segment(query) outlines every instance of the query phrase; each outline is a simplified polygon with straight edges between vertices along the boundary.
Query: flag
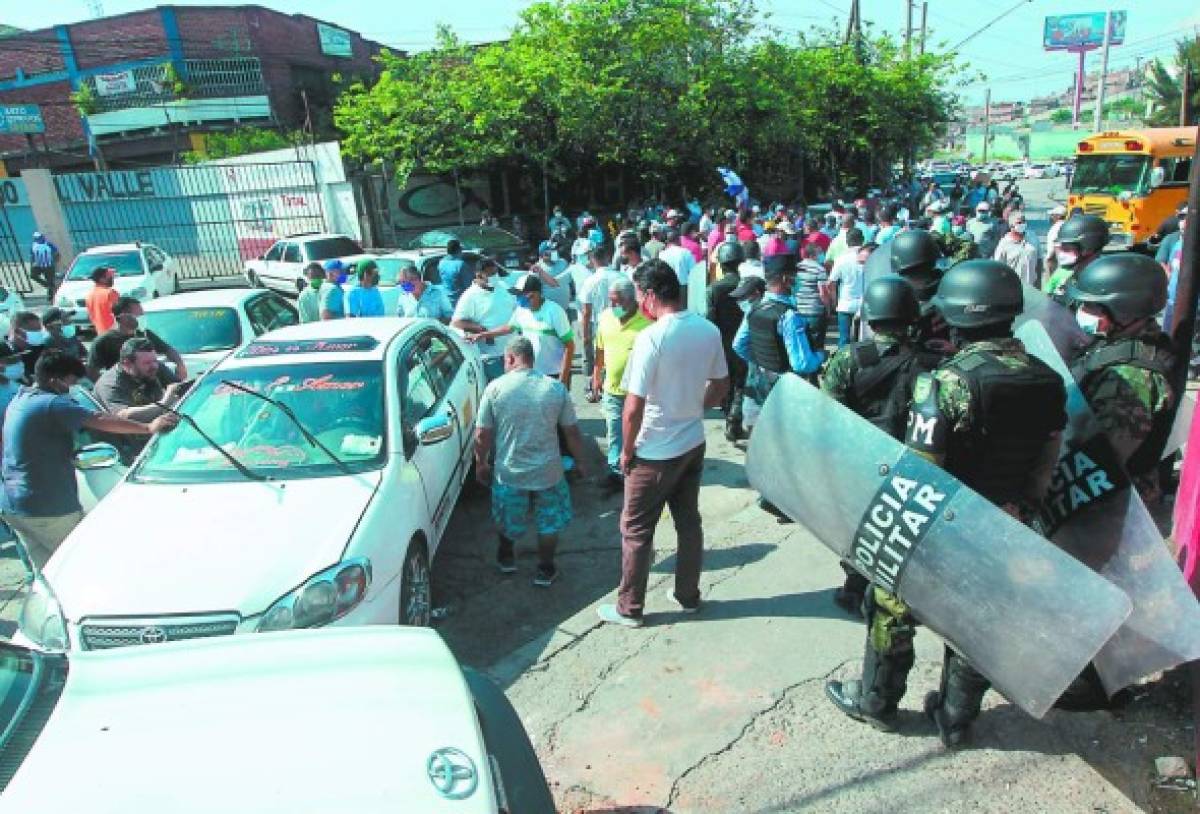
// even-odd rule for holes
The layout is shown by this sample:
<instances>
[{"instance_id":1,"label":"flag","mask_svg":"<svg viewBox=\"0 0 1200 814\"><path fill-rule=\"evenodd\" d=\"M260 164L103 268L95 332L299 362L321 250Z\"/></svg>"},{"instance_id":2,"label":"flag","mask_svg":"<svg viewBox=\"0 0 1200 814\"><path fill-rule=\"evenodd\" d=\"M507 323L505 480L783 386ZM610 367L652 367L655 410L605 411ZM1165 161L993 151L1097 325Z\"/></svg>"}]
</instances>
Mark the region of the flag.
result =
<instances>
[{"instance_id":1,"label":"flag","mask_svg":"<svg viewBox=\"0 0 1200 814\"><path fill-rule=\"evenodd\" d=\"M749 194L747 188L735 171L718 166L717 171L726 185L725 192L734 198L742 206L747 206L749 202Z\"/></svg>"}]
</instances>

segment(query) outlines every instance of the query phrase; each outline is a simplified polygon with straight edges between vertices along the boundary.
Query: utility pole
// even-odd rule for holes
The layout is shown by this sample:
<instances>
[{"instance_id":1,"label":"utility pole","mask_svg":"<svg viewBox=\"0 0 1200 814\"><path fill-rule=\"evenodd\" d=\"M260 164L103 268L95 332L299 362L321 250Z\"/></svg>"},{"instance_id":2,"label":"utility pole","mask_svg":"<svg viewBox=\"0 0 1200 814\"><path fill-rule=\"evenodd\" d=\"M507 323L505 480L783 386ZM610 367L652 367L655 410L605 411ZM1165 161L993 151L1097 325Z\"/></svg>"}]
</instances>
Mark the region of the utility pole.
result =
<instances>
[{"instance_id":1,"label":"utility pole","mask_svg":"<svg viewBox=\"0 0 1200 814\"><path fill-rule=\"evenodd\" d=\"M925 53L927 24L928 0L923 0L922 4L919 47L919 54L923 57Z\"/></svg>"},{"instance_id":2,"label":"utility pole","mask_svg":"<svg viewBox=\"0 0 1200 814\"><path fill-rule=\"evenodd\" d=\"M990 103L991 93L990 88L987 88L985 94L984 119L983 149L982 162L985 166L987 162L989 144L990 130Z\"/></svg>"},{"instance_id":3,"label":"utility pole","mask_svg":"<svg viewBox=\"0 0 1200 814\"><path fill-rule=\"evenodd\" d=\"M1106 85L1108 64L1111 42L1112 12L1111 10L1106 13L1101 67L1096 99L1096 106L1094 120L1094 130L1099 133L1103 128L1103 111L1106 92Z\"/></svg>"},{"instance_id":4,"label":"utility pole","mask_svg":"<svg viewBox=\"0 0 1200 814\"><path fill-rule=\"evenodd\" d=\"M1193 91L1190 85L1191 72L1185 63L1184 69L1181 73L1181 96L1179 126L1184 127L1189 126L1189 98Z\"/></svg>"},{"instance_id":5,"label":"utility pole","mask_svg":"<svg viewBox=\"0 0 1200 814\"><path fill-rule=\"evenodd\" d=\"M906 6L905 53L907 59L911 59L911 43L913 31L913 4L916 0L905 0Z\"/></svg>"}]
</instances>

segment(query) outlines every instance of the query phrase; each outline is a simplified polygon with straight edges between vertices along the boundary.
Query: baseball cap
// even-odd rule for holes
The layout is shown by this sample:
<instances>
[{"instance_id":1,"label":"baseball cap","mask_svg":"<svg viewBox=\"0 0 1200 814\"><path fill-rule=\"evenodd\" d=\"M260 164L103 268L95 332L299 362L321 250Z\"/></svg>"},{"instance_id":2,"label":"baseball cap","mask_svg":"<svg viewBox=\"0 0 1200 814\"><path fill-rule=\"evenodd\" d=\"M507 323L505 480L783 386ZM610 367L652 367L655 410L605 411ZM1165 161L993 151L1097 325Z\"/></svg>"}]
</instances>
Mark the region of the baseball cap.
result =
<instances>
[{"instance_id":1,"label":"baseball cap","mask_svg":"<svg viewBox=\"0 0 1200 814\"><path fill-rule=\"evenodd\" d=\"M1061 216L1065 217L1067 213L1066 207L1062 205L1057 205L1050 209L1048 213L1051 216Z\"/></svg>"},{"instance_id":2,"label":"baseball cap","mask_svg":"<svg viewBox=\"0 0 1200 814\"><path fill-rule=\"evenodd\" d=\"M377 265L374 260L370 259L359 260L355 265L355 273L360 276L369 270L377 270Z\"/></svg>"},{"instance_id":3,"label":"baseball cap","mask_svg":"<svg viewBox=\"0 0 1200 814\"><path fill-rule=\"evenodd\" d=\"M764 261L764 276L768 279L785 275L795 273L797 269L797 256L792 253L781 253L769 256Z\"/></svg>"},{"instance_id":4,"label":"baseball cap","mask_svg":"<svg viewBox=\"0 0 1200 814\"><path fill-rule=\"evenodd\" d=\"M730 292L730 296L735 299L743 299L753 294L761 294L765 293L765 283L763 278L756 276L749 276L742 279L740 283Z\"/></svg>"},{"instance_id":5,"label":"baseball cap","mask_svg":"<svg viewBox=\"0 0 1200 814\"><path fill-rule=\"evenodd\" d=\"M983 212L990 211L990 205L986 202L980 202L976 207L976 212Z\"/></svg>"},{"instance_id":6,"label":"baseball cap","mask_svg":"<svg viewBox=\"0 0 1200 814\"><path fill-rule=\"evenodd\" d=\"M543 241L539 244L538 249L539 254L545 254L551 252L555 249L555 244L547 240L548 241Z\"/></svg>"},{"instance_id":7,"label":"baseball cap","mask_svg":"<svg viewBox=\"0 0 1200 814\"><path fill-rule=\"evenodd\" d=\"M794 226L790 220L784 219L778 223L777 228L785 234L790 235L795 235L796 233Z\"/></svg>"},{"instance_id":8,"label":"baseball cap","mask_svg":"<svg viewBox=\"0 0 1200 814\"><path fill-rule=\"evenodd\" d=\"M509 292L515 294L525 294L537 292L540 293L543 287L541 279L535 274L529 272L518 277L513 286L509 288Z\"/></svg>"},{"instance_id":9,"label":"baseball cap","mask_svg":"<svg viewBox=\"0 0 1200 814\"><path fill-rule=\"evenodd\" d=\"M55 306L44 310L41 316L41 321L45 324L56 322L69 322L70 318L76 313L75 309L65 309Z\"/></svg>"},{"instance_id":10,"label":"baseball cap","mask_svg":"<svg viewBox=\"0 0 1200 814\"><path fill-rule=\"evenodd\" d=\"M331 259L324 262L324 269L328 272L336 272L346 270L346 265L339 259Z\"/></svg>"}]
</instances>

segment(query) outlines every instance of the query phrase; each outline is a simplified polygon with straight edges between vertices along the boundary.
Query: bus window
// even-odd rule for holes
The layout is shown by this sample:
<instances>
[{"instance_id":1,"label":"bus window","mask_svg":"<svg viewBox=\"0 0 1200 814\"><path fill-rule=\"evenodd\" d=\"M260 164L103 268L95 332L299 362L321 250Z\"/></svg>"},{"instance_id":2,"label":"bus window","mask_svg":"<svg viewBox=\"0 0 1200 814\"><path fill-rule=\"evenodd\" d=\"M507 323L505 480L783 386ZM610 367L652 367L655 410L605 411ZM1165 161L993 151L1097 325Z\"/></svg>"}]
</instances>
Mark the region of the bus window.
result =
<instances>
[{"instance_id":1,"label":"bus window","mask_svg":"<svg viewBox=\"0 0 1200 814\"><path fill-rule=\"evenodd\" d=\"M1091 193L1105 193L1116 195L1127 190L1136 196L1146 194L1149 182L1150 156L1142 154L1086 154L1077 156L1075 172L1072 179L1070 192L1078 194Z\"/></svg>"},{"instance_id":2,"label":"bus window","mask_svg":"<svg viewBox=\"0 0 1200 814\"><path fill-rule=\"evenodd\" d=\"M1163 178L1162 185L1188 185L1192 157L1164 157L1159 161L1159 165L1163 170Z\"/></svg>"}]
</instances>

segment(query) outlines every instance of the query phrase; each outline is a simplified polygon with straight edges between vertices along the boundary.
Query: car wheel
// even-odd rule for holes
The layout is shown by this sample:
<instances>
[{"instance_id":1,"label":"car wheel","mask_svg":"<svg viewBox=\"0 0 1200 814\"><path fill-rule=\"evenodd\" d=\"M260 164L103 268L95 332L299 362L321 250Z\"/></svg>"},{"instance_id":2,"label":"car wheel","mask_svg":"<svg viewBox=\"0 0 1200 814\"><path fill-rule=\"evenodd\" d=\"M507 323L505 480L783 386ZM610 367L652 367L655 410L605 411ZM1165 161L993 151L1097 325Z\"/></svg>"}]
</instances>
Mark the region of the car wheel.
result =
<instances>
[{"instance_id":1,"label":"car wheel","mask_svg":"<svg viewBox=\"0 0 1200 814\"><path fill-rule=\"evenodd\" d=\"M251 288L258 289L263 288L263 285L257 273L251 270L246 270L246 276Z\"/></svg>"},{"instance_id":2,"label":"car wheel","mask_svg":"<svg viewBox=\"0 0 1200 814\"><path fill-rule=\"evenodd\" d=\"M409 626L429 626L432 606L431 597L431 576L425 547L421 539L414 539L410 544L403 563L401 577L399 624Z\"/></svg>"}]
</instances>

